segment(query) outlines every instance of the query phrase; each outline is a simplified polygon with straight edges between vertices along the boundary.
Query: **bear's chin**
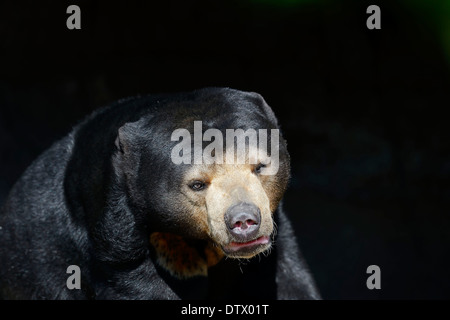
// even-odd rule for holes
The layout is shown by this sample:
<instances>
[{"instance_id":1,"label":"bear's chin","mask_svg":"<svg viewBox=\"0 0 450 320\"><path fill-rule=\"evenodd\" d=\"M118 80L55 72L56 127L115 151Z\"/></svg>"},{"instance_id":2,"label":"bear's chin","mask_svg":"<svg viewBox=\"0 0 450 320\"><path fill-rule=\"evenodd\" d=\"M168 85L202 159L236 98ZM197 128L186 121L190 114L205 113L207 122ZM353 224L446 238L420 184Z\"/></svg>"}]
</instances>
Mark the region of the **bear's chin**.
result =
<instances>
[{"instance_id":1,"label":"bear's chin","mask_svg":"<svg viewBox=\"0 0 450 320\"><path fill-rule=\"evenodd\" d=\"M231 258L243 258L248 259L253 257L261 253L268 251L271 247L271 242L269 236L260 236L259 238L246 242L233 242L221 247L225 255Z\"/></svg>"}]
</instances>

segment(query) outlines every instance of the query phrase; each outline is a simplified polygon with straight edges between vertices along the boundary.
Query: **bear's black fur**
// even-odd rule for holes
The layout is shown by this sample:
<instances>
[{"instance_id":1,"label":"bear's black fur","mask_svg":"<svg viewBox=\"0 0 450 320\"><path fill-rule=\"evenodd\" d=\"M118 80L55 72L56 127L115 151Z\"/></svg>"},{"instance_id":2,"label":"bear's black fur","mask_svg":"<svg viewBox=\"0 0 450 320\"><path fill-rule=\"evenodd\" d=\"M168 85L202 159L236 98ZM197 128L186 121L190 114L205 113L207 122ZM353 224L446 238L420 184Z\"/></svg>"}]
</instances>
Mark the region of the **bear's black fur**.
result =
<instances>
[{"instance_id":1,"label":"bear's black fur","mask_svg":"<svg viewBox=\"0 0 450 320\"><path fill-rule=\"evenodd\" d=\"M5 299L166 299L221 298L316 299L320 297L298 248L291 224L279 204L273 215L277 230L270 254L243 261L226 257L208 269L208 275L182 279L175 277L165 268L159 264L148 238L154 232L167 232L185 237L195 248L204 246L205 240L194 233L190 214L181 214L176 206L183 201L181 179L187 165L176 165L170 162L171 132L177 128L189 128L194 120L201 120L209 127L224 130L228 128L278 128L277 120L260 95L226 88L209 88L186 93L155 95L125 99L94 113L74 128L72 132L44 152L25 172L12 189L0 212L0 298ZM66 282L69 275L66 271L69 265L78 265L81 271L81 289L67 289ZM284 149L285 166L280 169L286 181L288 176L288 155Z\"/></svg>"}]
</instances>

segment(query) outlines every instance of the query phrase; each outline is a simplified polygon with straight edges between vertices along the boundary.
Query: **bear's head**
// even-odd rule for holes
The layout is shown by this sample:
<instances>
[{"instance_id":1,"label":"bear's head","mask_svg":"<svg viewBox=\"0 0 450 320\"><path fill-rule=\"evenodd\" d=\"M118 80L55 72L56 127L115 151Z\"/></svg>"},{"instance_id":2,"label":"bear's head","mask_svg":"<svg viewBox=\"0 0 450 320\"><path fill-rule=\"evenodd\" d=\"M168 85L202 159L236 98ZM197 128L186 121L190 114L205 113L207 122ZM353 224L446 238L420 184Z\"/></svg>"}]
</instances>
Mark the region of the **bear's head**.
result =
<instances>
[{"instance_id":1,"label":"bear's head","mask_svg":"<svg viewBox=\"0 0 450 320\"><path fill-rule=\"evenodd\" d=\"M289 157L285 142L280 133L277 121L271 109L259 94L221 88L210 88L183 94L158 101L156 106L149 107L148 112L136 122L126 123L118 131L113 162L116 175L125 186L129 205L146 227L161 264L174 274L183 277L188 275L179 270L186 261L202 260L205 265L198 274L204 274L207 267L216 263L224 255L233 258L250 258L271 248L276 229L273 216L286 189L290 173ZM205 243L203 249L198 250L201 243ZM195 263L197 269L202 263Z\"/></svg>"}]
</instances>

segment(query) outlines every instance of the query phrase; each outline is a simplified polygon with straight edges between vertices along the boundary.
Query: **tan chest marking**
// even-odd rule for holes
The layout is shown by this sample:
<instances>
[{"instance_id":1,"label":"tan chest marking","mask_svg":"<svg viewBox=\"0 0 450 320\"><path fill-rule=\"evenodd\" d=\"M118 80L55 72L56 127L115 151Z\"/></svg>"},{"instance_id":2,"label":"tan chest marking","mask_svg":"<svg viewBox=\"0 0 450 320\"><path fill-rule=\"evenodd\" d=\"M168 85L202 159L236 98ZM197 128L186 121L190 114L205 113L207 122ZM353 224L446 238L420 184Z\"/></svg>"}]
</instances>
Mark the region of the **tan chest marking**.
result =
<instances>
[{"instance_id":1,"label":"tan chest marking","mask_svg":"<svg viewBox=\"0 0 450 320\"><path fill-rule=\"evenodd\" d=\"M150 242L155 250L157 258L157 263L168 271L174 276L180 279L184 279L196 276L207 276L208 272L208 267L214 266L216 264L222 259L224 255L221 249L210 244L209 242L202 250L190 244L180 236L168 233L155 232L150 235Z\"/></svg>"}]
</instances>

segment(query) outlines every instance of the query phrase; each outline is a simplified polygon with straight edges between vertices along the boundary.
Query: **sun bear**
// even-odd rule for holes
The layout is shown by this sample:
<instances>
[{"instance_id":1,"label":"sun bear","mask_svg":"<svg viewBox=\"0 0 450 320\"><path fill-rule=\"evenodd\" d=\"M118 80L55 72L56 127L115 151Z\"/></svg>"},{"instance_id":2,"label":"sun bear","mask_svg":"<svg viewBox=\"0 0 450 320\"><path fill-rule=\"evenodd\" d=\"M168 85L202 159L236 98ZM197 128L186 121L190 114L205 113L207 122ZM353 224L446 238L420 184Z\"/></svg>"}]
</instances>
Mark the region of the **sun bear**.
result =
<instances>
[{"instance_id":1,"label":"sun bear","mask_svg":"<svg viewBox=\"0 0 450 320\"><path fill-rule=\"evenodd\" d=\"M282 200L290 175L290 161L285 141L279 132L279 125L273 112L260 94L225 88L206 88L190 92L142 96L121 100L92 114L73 128L69 134L54 144L31 164L13 187L0 213L0 299L223 299L227 298L278 299L319 299L320 295L299 249L290 221L282 209ZM68 266L76 266L80 273L79 288L67 285ZM257 133L255 141L249 132ZM239 139L247 144L239 146ZM236 133L244 133L243 139Z\"/></svg>"}]
</instances>

